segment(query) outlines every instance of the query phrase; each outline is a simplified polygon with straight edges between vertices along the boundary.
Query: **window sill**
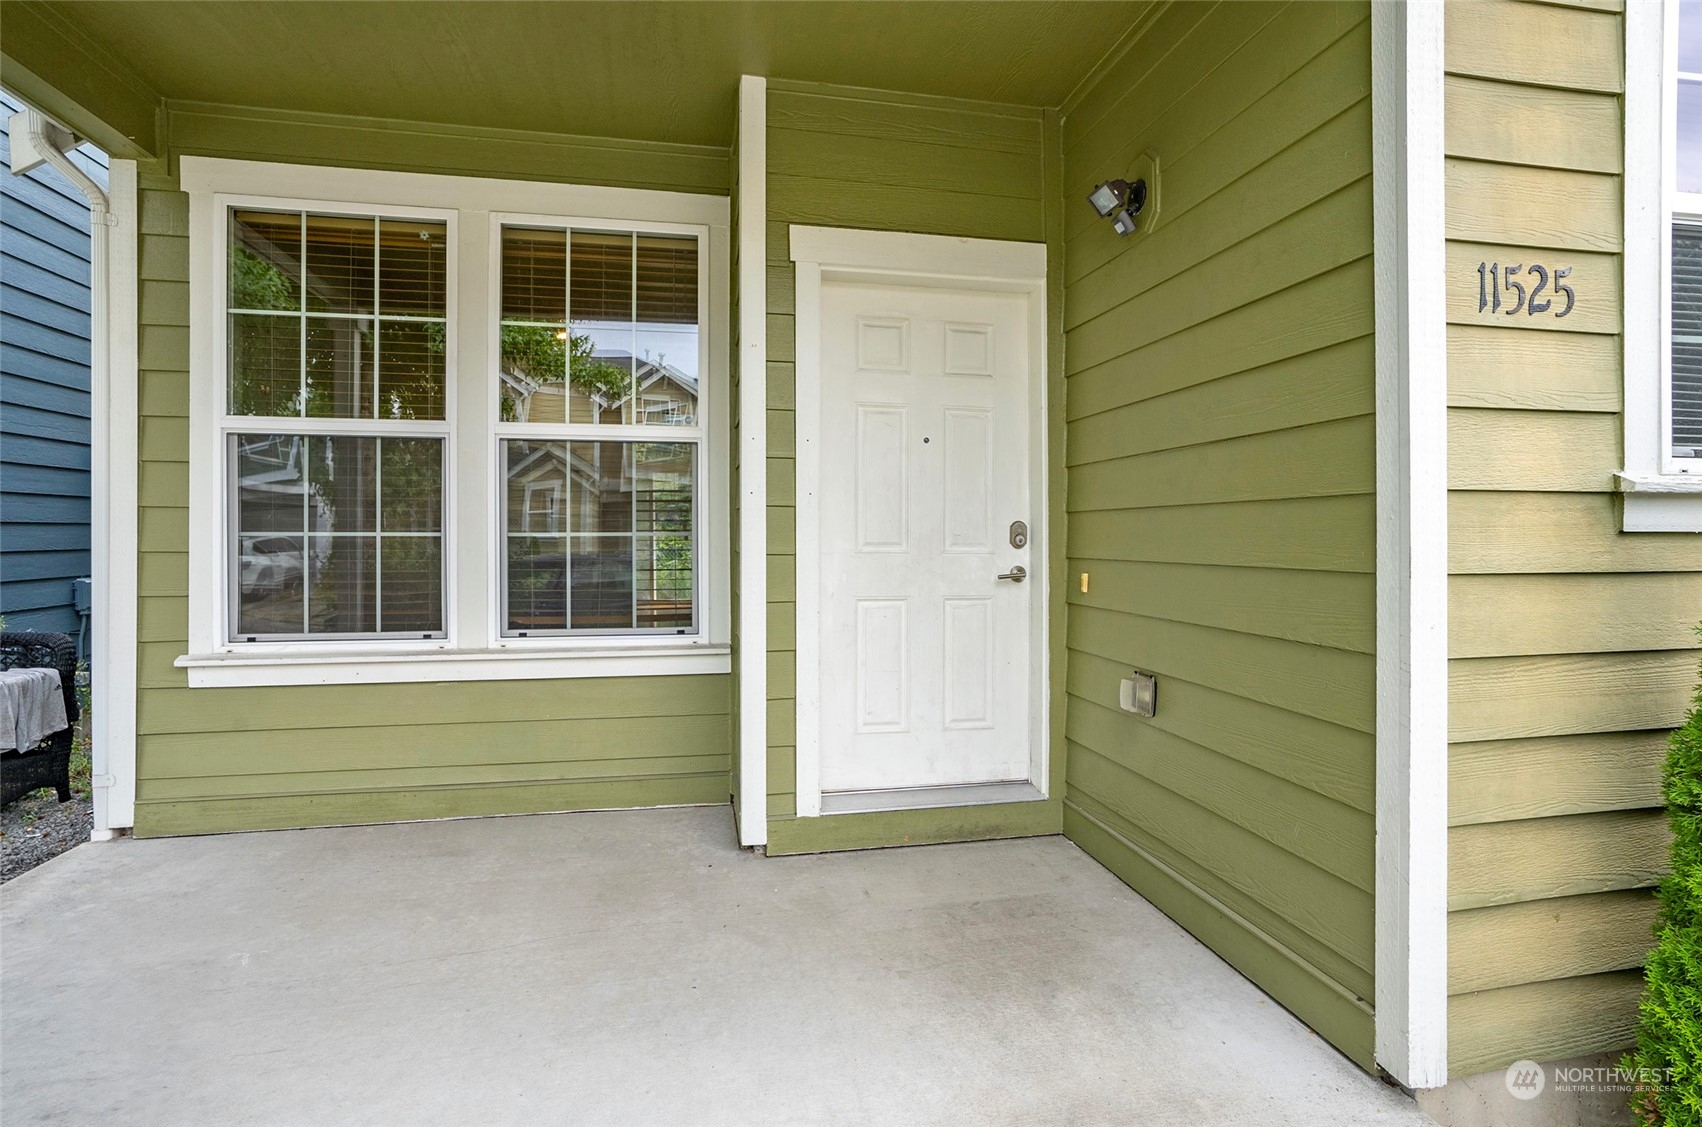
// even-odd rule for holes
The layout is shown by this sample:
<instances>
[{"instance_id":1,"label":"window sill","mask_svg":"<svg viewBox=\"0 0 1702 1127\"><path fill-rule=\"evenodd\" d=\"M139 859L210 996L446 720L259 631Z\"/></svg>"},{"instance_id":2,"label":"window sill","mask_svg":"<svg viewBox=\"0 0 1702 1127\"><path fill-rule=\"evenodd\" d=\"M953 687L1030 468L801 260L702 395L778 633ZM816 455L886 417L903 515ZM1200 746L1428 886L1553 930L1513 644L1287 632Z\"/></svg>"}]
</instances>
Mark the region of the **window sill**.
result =
<instances>
[{"instance_id":1,"label":"window sill","mask_svg":"<svg viewBox=\"0 0 1702 1127\"><path fill-rule=\"evenodd\" d=\"M1683 532L1702 533L1702 475L1657 474L1622 472L1615 475L1618 489L1622 496L1622 530L1626 532Z\"/></svg>"},{"instance_id":2,"label":"window sill","mask_svg":"<svg viewBox=\"0 0 1702 1127\"><path fill-rule=\"evenodd\" d=\"M409 649L319 650L312 652L268 653L252 649L229 653L183 655L173 664L188 671L189 687L225 687L365 684L684 675L730 673L732 648L727 644L691 643L666 645L484 650Z\"/></svg>"}]
</instances>

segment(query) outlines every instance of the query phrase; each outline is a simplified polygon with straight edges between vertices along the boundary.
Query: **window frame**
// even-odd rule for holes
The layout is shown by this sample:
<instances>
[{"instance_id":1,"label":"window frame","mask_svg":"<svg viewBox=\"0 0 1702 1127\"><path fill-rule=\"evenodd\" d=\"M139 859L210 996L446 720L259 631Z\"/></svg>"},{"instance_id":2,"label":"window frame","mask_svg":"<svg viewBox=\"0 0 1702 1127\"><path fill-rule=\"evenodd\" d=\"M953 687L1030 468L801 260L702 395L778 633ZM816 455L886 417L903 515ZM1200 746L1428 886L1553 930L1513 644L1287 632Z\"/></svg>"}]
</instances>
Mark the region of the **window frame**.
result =
<instances>
[{"instance_id":1,"label":"window frame","mask_svg":"<svg viewBox=\"0 0 1702 1127\"><path fill-rule=\"evenodd\" d=\"M1702 194L1676 191L1679 2L1666 0L1658 4L1629 4L1624 12L1626 47L1623 276L1624 280L1624 467L1616 476L1623 503L1621 527L1626 532L1702 532L1702 458L1675 458L1672 454L1672 224L1693 219L1702 225Z\"/></svg>"},{"instance_id":2,"label":"window frame","mask_svg":"<svg viewBox=\"0 0 1702 1127\"><path fill-rule=\"evenodd\" d=\"M190 201L188 651L177 659L192 687L663 675L730 672L730 205L726 196L185 156L179 180ZM386 421L228 416L225 355L228 215L232 207L440 220L449 223L445 409L443 432L447 462L444 484L445 629L442 639L361 637L244 642L232 640L227 436L235 432L390 434ZM499 616L500 491L499 414L500 225L523 223L698 236L700 425L689 429L698 445L695 505L697 632L504 637ZM396 422L412 434L419 421Z\"/></svg>"},{"instance_id":3,"label":"window frame","mask_svg":"<svg viewBox=\"0 0 1702 1127\"><path fill-rule=\"evenodd\" d=\"M490 215L489 369L491 376L487 389L493 478L489 610L496 645L515 649L548 648L570 638L620 643L629 638L652 641L704 635L710 628L706 595L707 544L703 528L707 518L710 435L720 410L709 392L711 292L709 227L699 224L660 222L613 225L607 218L496 212ZM533 423L501 420L501 410L502 228L560 231L570 239L573 231L620 231L641 234L692 236L697 239L697 275L699 392L696 425ZM694 628L685 636L654 629L625 632L556 630L519 633L508 630L504 611L507 587L507 532L504 513L506 483L502 447L507 439L530 439L567 442L622 441L691 442L695 447L692 519ZM571 529L570 501L562 498L562 520ZM633 394L635 411L641 401L635 371Z\"/></svg>"}]
</instances>

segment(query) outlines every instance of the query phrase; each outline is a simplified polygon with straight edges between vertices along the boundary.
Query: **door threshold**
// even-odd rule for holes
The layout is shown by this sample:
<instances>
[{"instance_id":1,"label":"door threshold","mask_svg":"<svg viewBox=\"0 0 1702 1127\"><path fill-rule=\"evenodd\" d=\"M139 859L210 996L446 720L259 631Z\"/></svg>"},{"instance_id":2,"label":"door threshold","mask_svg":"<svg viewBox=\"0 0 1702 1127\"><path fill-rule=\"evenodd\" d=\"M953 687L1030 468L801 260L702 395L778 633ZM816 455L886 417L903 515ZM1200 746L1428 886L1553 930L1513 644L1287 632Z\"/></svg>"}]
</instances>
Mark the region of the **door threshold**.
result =
<instances>
[{"instance_id":1,"label":"door threshold","mask_svg":"<svg viewBox=\"0 0 1702 1127\"><path fill-rule=\"evenodd\" d=\"M1019 802L1044 801L1045 797L1030 781L1004 781L998 782L941 786L829 792L822 792L819 809L822 815L986 805Z\"/></svg>"}]
</instances>

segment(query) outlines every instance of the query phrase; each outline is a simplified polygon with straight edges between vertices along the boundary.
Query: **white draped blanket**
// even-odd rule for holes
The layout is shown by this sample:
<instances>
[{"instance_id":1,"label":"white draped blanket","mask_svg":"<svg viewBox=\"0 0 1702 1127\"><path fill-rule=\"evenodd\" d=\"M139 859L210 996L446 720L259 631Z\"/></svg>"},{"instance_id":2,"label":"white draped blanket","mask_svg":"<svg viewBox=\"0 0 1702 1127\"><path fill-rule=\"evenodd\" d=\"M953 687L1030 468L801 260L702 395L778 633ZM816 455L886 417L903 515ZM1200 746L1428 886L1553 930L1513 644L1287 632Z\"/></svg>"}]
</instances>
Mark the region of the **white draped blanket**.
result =
<instances>
[{"instance_id":1,"label":"white draped blanket","mask_svg":"<svg viewBox=\"0 0 1702 1127\"><path fill-rule=\"evenodd\" d=\"M0 750L18 749L29 751L42 739L67 727L68 723L59 671L51 668L20 668L0 672Z\"/></svg>"}]
</instances>

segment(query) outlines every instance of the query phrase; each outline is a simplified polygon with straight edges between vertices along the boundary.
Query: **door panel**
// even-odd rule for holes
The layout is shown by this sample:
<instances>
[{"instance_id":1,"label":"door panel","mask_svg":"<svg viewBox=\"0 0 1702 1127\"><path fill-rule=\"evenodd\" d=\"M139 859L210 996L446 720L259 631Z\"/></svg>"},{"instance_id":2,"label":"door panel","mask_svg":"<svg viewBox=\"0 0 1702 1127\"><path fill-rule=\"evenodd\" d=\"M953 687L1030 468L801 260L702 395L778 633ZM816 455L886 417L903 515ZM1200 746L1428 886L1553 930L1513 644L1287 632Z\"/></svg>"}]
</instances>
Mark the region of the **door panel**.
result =
<instances>
[{"instance_id":1,"label":"door panel","mask_svg":"<svg viewBox=\"0 0 1702 1127\"><path fill-rule=\"evenodd\" d=\"M1032 569L1030 550L1009 545L1011 522L1032 523L1028 405L1031 387L1026 299L1017 295L827 282L822 286L819 503L821 704L820 777L824 793L1027 780L1029 774L1032 647L1030 608L1036 585L997 578L1019 566Z\"/></svg>"}]
</instances>

